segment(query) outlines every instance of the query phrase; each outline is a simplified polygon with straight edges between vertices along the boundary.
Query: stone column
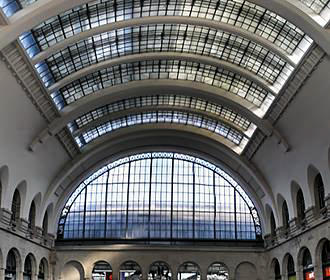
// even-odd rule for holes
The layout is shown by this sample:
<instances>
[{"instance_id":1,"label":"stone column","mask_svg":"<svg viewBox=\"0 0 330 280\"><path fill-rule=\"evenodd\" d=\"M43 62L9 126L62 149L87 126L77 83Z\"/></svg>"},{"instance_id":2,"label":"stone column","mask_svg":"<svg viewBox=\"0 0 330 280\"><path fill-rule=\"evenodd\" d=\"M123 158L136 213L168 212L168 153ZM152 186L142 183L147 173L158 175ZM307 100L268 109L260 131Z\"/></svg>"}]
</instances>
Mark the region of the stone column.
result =
<instances>
[{"instance_id":1,"label":"stone column","mask_svg":"<svg viewBox=\"0 0 330 280\"><path fill-rule=\"evenodd\" d=\"M0 279L4 279L5 269L6 268L0 268Z\"/></svg>"}]
</instances>

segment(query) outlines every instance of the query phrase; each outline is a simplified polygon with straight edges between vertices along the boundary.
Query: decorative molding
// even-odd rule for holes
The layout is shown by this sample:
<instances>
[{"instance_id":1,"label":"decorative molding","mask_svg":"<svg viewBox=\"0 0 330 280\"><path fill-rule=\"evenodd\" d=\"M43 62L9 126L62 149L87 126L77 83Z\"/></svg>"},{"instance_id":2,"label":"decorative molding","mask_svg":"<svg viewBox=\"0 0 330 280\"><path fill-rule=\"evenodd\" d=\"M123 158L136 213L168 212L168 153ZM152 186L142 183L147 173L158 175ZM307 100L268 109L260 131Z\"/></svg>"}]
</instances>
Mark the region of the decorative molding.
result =
<instances>
[{"instance_id":1,"label":"decorative molding","mask_svg":"<svg viewBox=\"0 0 330 280\"><path fill-rule=\"evenodd\" d=\"M60 116L59 112L50 97L47 91L31 63L30 62L21 46L17 42L9 45L1 51L1 58L6 64L8 68L21 86L28 97L45 120L49 123ZM58 138L72 159L79 153L79 149L67 128L65 128L59 134Z\"/></svg>"},{"instance_id":2,"label":"decorative molding","mask_svg":"<svg viewBox=\"0 0 330 280\"><path fill-rule=\"evenodd\" d=\"M265 117L271 124L275 125L276 123L285 111L303 85L304 85L312 73L323 59L326 54L319 46L314 45L309 53L296 70L292 75L290 79L285 86L281 91L279 95L273 103ZM258 128L254 135L248 144L242 154L249 160L250 160L258 150L262 144L266 137Z\"/></svg>"}]
</instances>

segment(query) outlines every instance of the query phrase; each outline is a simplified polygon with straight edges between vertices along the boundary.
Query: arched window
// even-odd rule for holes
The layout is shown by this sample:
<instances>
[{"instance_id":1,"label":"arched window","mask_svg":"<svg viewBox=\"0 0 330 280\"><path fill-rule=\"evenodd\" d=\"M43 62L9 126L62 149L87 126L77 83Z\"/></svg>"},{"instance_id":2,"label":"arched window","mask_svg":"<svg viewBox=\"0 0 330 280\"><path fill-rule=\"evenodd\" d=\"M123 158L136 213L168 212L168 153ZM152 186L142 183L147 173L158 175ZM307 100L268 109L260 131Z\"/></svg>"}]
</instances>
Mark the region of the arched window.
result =
<instances>
[{"instance_id":1,"label":"arched window","mask_svg":"<svg viewBox=\"0 0 330 280\"><path fill-rule=\"evenodd\" d=\"M42 222L43 235L49 234L48 233L48 213L47 210L44 216L43 223Z\"/></svg>"},{"instance_id":2,"label":"arched window","mask_svg":"<svg viewBox=\"0 0 330 280\"><path fill-rule=\"evenodd\" d=\"M141 280L142 278L142 271L140 266L135 262L131 261L127 261L120 266L119 279L120 280Z\"/></svg>"},{"instance_id":3,"label":"arched window","mask_svg":"<svg viewBox=\"0 0 330 280\"><path fill-rule=\"evenodd\" d=\"M282 207L282 213L283 225L284 229L289 229L289 214L288 207L286 201L284 201Z\"/></svg>"},{"instance_id":4,"label":"arched window","mask_svg":"<svg viewBox=\"0 0 330 280\"><path fill-rule=\"evenodd\" d=\"M199 280L201 279L201 275L199 267L194 263L190 262L186 262L179 266L177 278L179 280Z\"/></svg>"},{"instance_id":5,"label":"arched window","mask_svg":"<svg viewBox=\"0 0 330 280\"><path fill-rule=\"evenodd\" d=\"M20 217L21 202L21 198L18 190L15 190L12 202L11 213L12 211L12 220L14 221L18 221Z\"/></svg>"},{"instance_id":6,"label":"arched window","mask_svg":"<svg viewBox=\"0 0 330 280\"><path fill-rule=\"evenodd\" d=\"M274 266L274 272L275 280L283 279L282 278L280 268L280 267L279 263L277 259L274 259L273 268Z\"/></svg>"},{"instance_id":7,"label":"arched window","mask_svg":"<svg viewBox=\"0 0 330 280\"><path fill-rule=\"evenodd\" d=\"M287 266L287 268L288 280L296 280L295 264L294 263L293 257L290 255L288 255Z\"/></svg>"},{"instance_id":8,"label":"arched window","mask_svg":"<svg viewBox=\"0 0 330 280\"><path fill-rule=\"evenodd\" d=\"M207 280L229 280L229 273L227 268L224 264L220 263L214 263L210 266L209 267L207 273Z\"/></svg>"},{"instance_id":9,"label":"arched window","mask_svg":"<svg viewBox=\"0 0 330 280\"><path fill-rule=\"evenodd\" d=\"M212 164L201 159L186 155L171 153L144 153L121 159L102 168L81 183L68 200L62 212L58 229L58 239L111 239L176 240L180 239L191 240L253 240L261 238L261 229L258 214L252 202L242 188L225 172Z\"/></svg>"},{"instance_id":10,"label":"arched window","mask_svg":"<svg viewBox=\"0 0 330 280\"><path fill-rule=\"evenodd\" d=\"M35 226L36 209L36 207L34 201L32 201L29 213L29 228L34 228Z\"/></svg>"},{"instance_id":11,"label":"arched window","mask_svg":"<svg viewBox=\"0 0 330 280\"><path fill-rule=\"evenodd\" d=\"M172 279L172 273L169 267L166 263L162 262L154 262L150 267L150 268L148 276L148 280L168 280Z\"/></svg>"},{"instance_id":12,"label":"arched window","mask_svg":"<svg viewBox=\"0 0 330 280\"><path fill-rule=\"evenodd\" d=\"M317 203L315 203L318 210L323 209L325 206L325 193L323 181L320 173L315 178L314 184L315 202Z\"/></svg>"},{"instance_id":13,"label":"arched window","mask_svg":"<svg viewBox=\"0 0 330 280\"><path fill-rule=\"evenodd\" d=\"M305 205L303 193L301 189L299 189L297 193L297 207L298 223L302 223L304 221L305 217Z\"/></svg>"},{"instance_id":14,"label":"arched window","mask_svg":"<svg viewBox=\"0 0 330 280\"><path fill-rule=\"evenodd\" d=\"M95 280L112 280L112 269L109 263L108 263L104 261L100 261L95 264L95 265L92 272L92 279Z\"/></svg>"},{"instance_id":15,"label":"arched window","mask_svg":"<svg viewBox=\"0 0 330 280\"><path fill-rule=\"evenodd\" d=\"M322 259L323 275L323 279L325 280L329 280L330 278L330 241L328 240L324 243L322 251Z\"/></svg>"},{"instance_id":16,"label":"arched window","mask_svg":"<svg viewBox=\"0 0 330 280\"><path fill-rule=\"evenodd\" d=\"M315 278L314 273L314 269L313 267L311 255L308 249L304 249L302 263L303 268L304 280L314 280Z\"/></svg>"},{"instance_id":17,"label":"arched window","mask_svg":"<svg viewBox=\"0 0 330 280\"><path fill-rule=\"evenodd\" d=\"M271 235L273 237L277 236L276 235L276 224L273 212L271 210L270 219Z\"/></svg>"},{"instance_id":18,"label":"arched window","mask_svg":"<svg viewBox=\"0 0 330 280\"><path fill-rule=\"evenodd\" d=\"M5 280L16 280L16 276L17 262L16 256L13 250L10 250L7 256L6 264L5 275Z\"/></svg>"},{"instance_id":19,"label":"arched window","mask_svg":"<svg viewBox=\"0 0 330 280\"><path fill-rule=\"evenodd\" d=\"M32 262L31 257L32 256L28 255L25 260L24 265L23 280L31 280L32 278Z\"/></svg>"}]
</instances>

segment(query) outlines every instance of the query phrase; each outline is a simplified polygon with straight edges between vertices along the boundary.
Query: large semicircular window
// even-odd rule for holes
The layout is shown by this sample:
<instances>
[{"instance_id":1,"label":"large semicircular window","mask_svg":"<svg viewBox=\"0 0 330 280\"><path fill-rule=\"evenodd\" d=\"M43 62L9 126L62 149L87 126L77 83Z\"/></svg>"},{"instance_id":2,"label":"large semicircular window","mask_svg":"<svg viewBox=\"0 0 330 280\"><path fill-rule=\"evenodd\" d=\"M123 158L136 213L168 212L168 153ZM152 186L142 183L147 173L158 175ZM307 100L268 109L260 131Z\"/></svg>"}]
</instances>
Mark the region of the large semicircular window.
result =
<instances>
[{"instance_id":1,"label":"large semicircular window","mask_svg":"<svg viewBox=\"0 0 330 280\"><path fill-rule=\"evenodd\" d=\"M223 170L204 160L183 154L163 152L156 153L145 153L123 158L107 165L100 169L80 184L68 200L62 211L58 228L58 240L93 239L126 240L255 240L261 238L261 228L257 211L248 196L237 182Z\"/></svg>"}]
</instances>

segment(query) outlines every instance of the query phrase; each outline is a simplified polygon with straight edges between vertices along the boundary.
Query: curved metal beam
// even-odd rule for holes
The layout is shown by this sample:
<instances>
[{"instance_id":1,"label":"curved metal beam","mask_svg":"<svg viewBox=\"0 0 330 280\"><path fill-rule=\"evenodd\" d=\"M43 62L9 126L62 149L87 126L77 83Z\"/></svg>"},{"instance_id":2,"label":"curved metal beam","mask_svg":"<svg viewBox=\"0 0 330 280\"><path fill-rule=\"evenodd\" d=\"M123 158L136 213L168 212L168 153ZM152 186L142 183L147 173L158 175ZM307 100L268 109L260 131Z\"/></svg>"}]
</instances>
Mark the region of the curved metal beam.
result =
<instances>
[{"instance_id":1,"label":"curved metal beam","mask_svg":"<svg viewBox=\"0 0 330 280\"><path fill-rule=\"evenodd\" d=\"M154 96L162 94L173 94L199 98L217 104L222 105L238 113L256 125L265 135L269 136L274 135L278 142L287 145L286 139L267 121L257 116L258 108L245 100L238 96L234 96L223 90L216 87L191 81L169 80L164 79L162 80L146 80L131 82L127 84L115 86L101 90L93 94L86 96L71 104L65 107L61 113L61 117L56 119L36 137L30 145L30 149L34 150L37 145L46 141L48 137L55 135L69 123L73 121L80 116L105 105L113 103L125 99L142 96Z\"/></svg>"},{"instance_id":2,"label":"curved metal beam","mask_svg":"<svg viewBox=\"0 0 330 280\"><path fill-rule=\"evenodd\" d=\"M40 0L18 12L9 18L10 25L0 28L0 51L2 49L14 41L23 33L30 30L48 19L73 8L93 1L91 0L55 0L57 1L49 0ZM249 0L249 2L259 5L279 15L288 20L305 32L309 36L330 56L330 37L328 32L324 32L324 29L315 22L315 21L292 4L287 1L281 0Z\"/></svg>"},{"instance_id":3,"label":"curved metal beam","mask_svg":"<svg viewBox=\"0 0 330 280\"><path fill-rule=\"evenodd\" d=\"M106 164L135 153L165 151L183 153L187 153L194 156L203 158L216 165L221 166L225 171L236 179L242 186L246 187L251 199L255 204L263 221L264 206L262 202L266 197L270 202L274 201L271 188L260 171L250 162L243 157L236 154L223 146L218 144L210 139L203 136L181 131L169 130L164 131L160 130L155 131L146 129L135 131L131 130L123 131L119 134L113 135L109 141L104 143L85 153L80 155L66 165L57 175L48 187L45 195L44 204L55 203L58 214L57 219L68 197L73 191L75 187L82 181Z\"/></svg>"},{"instance_id":4,"label":"curved metal beam","mask_svg":"<svg viewBox=\"0 0 330 280\"><path fill-rule=\"evenodd\" d=\"M172 130L192 132L208 137L218 143L218 145L223 145L237 154L240 155L244 148L241 147L232 142L228 139L218 134L206 129L194 126L189 124L165 123L149 123L145 124L138 124L131 126L124 127L116 130L111 133L106 133L90 142L81 148L82 153L89 150L94 148L103 143L108 141L111 139L111 135L117 131L126 130L133 128L134 132L140 129L148 129L156 131L157 129L168 130Z\"/></svg>"},{"instance_id":5,"label":"curved metal beam","mask_svg":"<svg viewBox=\"0 0 330 280\"><path fill-rule=\"evenodd\" d=\"M78 42L99 34L129 27L156 24L183 24L206 27L230 33L249 40L252 41L276 54L292 66L296 65L291 56L289 55L282 49L268 40L251 32L235 26L226 23L200 18L196 18L181 16L152 16L150 17L135 18L107 24L81 32L59 42L36 55L32 60L32 64L36 64L46 59L53 54L68 47L69 46Z\"/></svg>"},{"instance_id":6,"label":"curved metal beam","mask_svg":"<svg viewBox=\"0 0 330 280\"><path fill-rule=\"evenodd\" d=\"M110 121L125 117L129 115L145 113L145 112L164 111L173 111L186 113L190 113L203 116L213 120L217 122L220 122L239 132L247 138L250 138L242 128L227 120L209 112L202 111L197 109L179 106L163 105L159 106L144 106L136 108L132 108L115 112L104 116L98 119L92 121L80 128L76 130L72 133L73 137L77 137L91 129Z\"/></svg>"},{"instance_id":7,"label":"curved metal beam","mask_svg":"<svg viewBox=\"0 0 330 280\"><path fill-rule=\"evenodd\" d=\"M48 88L49 92L53 92L58 90L74 81L103 69L105 69L117 65L142 61L165 60L179 60L183 61L200 63L213 66L219 68L238 74L243 77L249 80L254 82L262 88L269 92L274 96L278 95L277 94L276 89L262 78L243 68L228 62L217 59L216 58L199 55L175 52L151 52L153 53L134 54L116 58L104 61L84 68L73 73L58 81Z\"/></svg>"}]
</instances>

